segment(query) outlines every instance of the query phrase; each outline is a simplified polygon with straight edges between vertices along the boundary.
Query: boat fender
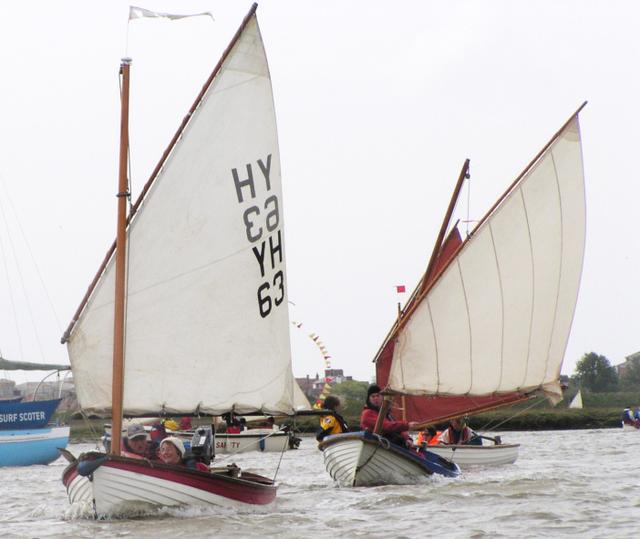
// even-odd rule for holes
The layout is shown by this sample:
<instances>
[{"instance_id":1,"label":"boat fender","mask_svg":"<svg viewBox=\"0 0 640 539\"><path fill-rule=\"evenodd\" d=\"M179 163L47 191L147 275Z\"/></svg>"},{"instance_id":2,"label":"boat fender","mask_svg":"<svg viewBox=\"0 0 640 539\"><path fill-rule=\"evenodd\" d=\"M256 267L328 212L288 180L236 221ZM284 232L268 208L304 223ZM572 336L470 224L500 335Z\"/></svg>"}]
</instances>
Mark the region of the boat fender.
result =
<instances>
[{"instance_id":1,"label":"boat fender","mask_svg":"<svg viewBox=\"0 0 640 539\"><path fill-rule=\"evenodd\" d=\"M109 459L106 457L102 457L94 460L86 460L79 462L77 469L79 475L84 476L89 476L99 467Z\"/></svg>"}]
</instances>

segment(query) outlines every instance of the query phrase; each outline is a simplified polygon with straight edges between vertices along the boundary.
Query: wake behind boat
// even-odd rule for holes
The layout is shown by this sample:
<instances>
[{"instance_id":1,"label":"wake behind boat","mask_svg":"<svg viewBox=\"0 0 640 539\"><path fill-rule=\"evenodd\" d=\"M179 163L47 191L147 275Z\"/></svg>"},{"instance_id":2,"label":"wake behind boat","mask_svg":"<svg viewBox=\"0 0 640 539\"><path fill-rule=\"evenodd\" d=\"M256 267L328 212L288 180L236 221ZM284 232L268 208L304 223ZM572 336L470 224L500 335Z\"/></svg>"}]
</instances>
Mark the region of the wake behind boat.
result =
<instances>
[{"instance_id":1,"label":"wake behind boat","mask_svg":"<svg viewBox=\"0 0 640 539\"><path fill-rule=\"evenodd\" d=\"M291 365L285 267L280 166L271 81L254 5L211 75L127 218L128 101L130 60L122 60L122 106L117 238L62 339L68 347L79 403L85 413L113 419L112 452L65 456L71 461L62 478L71 501L92 499L97 516L117 516L144 508L183 505L209 505L252 506L272 503L276 495L276 481L232 467L203 472L176 465L165 465L120 455L122 417L216 416L231 412L286 416L294 413L294 380Z\"/></svg>"}]
</instances>

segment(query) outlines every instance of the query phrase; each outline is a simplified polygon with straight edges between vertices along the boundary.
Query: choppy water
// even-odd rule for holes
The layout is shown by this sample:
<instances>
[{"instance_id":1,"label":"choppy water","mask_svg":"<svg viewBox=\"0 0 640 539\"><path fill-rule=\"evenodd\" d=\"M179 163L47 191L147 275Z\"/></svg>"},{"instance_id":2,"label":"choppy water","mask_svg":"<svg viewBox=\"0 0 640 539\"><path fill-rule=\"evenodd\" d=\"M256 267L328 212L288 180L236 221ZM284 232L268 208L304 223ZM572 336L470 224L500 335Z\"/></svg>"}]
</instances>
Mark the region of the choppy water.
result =
<instances>
[{"instance_id":1,"label":"choppy water","mask_svg":"<svg viewBox=\"0 0 640 539\"><path fill-rule=\"evenodd\" d=\"M309 537L438 537L454 538L493 537L527 537L640 538L639 432L624 432L620 429L502 433L503 441L522 444L518 461L513 465L467 470L457 479L434 478L425 485L345 489L334 486L324 468L322 456L312 438L305 438L299 450L284 453L278 474L279 488L276 505L266 510L250 510L241 514L229 510L209 508L164 510L145 518L114 521L93 521L71 511L60 478L66 462L61 459L50 465L24 468L0 468L0 493L3 501L0 522L0 537L78 538L127 537L273 537L286 538ZM251 453L232 457L240 466L273 476L281 455ZM92 446L71 444L69 449L76 454ZM222 456L215 462L230 463Z\"/></svg>"}]
</instances>

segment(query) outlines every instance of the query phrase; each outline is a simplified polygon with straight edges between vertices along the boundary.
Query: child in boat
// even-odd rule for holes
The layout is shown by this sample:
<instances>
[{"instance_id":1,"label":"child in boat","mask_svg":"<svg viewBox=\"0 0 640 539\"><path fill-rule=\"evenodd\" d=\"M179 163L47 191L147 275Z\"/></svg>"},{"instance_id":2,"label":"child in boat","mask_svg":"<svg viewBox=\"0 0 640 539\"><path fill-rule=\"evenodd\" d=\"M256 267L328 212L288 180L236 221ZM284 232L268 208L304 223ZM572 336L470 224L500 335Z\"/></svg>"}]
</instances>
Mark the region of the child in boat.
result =
<instances>
[{"instance_id":1,"label":"child in boat","mask_svg":"<svg viewBox=\"0 0 640 539\"><path fill-rule=\"evenodd\" d=\"M166 464L175 465L181 465L201 471L208 471L208 467L204 463L196 461L195 459L185 459L185 448L182 440L176 437L167 437L161 441L159 449L159 456L161 461Z\"/></svg>"},{"instance_id":2,"label":"child in boat","mask_svg":"<svg viewBox=\"0 0 640 539\"><path fill-rule=\"evenodd\" d=\"M408 448L414 448L413 440L409 434L409 430L414 430L418 427L418 422L409 422L395 421L389 412L383 421L382 426L381 434L393 443L406 446ZM373 384L368 388L366 401L362 412L360 424L362 430L373 432L378 418L383 399L379 385Z\"/></svg>"},{"instance_id":3,"label":"child in boat","mask_svg":"<svg viewBox=\"0 0 640 539\"><path fill-rule=\"evenodd\" d=\"M434 427L428 427L427 429L419 432L416 440L416 444L420 447L424 447L430 445L437 445L439 442L439 437L442 433L441 431L437 431Z\"/></svg>"},{"instance_id":4,"label":"child in boat","mask_svg":"<svg viewBox=\"0 0 640 539\"><path fill-rule=\"evenodd\" d=\"M324 400L324 408L333 412L334 413L320 417L320 428L316 436L317 441L322 441L326 436L346 432L349 430L347 425L344 419L337 411L341 404L340 398L330 395Z\"/></svg>"}]
</instances>

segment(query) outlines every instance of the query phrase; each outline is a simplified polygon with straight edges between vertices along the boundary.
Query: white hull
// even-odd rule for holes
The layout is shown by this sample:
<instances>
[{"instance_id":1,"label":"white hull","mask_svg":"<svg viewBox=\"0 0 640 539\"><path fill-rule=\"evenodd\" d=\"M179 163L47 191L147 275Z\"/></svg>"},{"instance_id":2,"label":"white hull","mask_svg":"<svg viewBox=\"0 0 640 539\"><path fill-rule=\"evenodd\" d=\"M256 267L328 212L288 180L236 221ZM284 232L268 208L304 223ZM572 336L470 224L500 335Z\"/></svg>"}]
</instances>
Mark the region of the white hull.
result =
<instances>
[{"instance_id":1,"label":"white hull","mask_svg":"<svg viewBox=\"0 0 640 539\"><path fill-rule=\"evenodd\" d=\"M622 424L622 429L625 431L640 431L640 429L639 428L629 424L623 423Z\"/></svg>"},{"instance_id":2,"label":"white hull","mask_svg":"<svg viewBox=\"0 0 640 539\"><path fill-rule=\"evenodd\" d=\"M331 436L325 439L320 446L323 452L326 469L330 475L340 486L347 487L371 486L392 484L396 485L415 484L425 480L433 474L426 463L416 456L408 457L408 451L402 450L395 450L384 438L382 443L356 435L339 435L340 439ZM446 475L455 475L459 474L459 469L454 465Z\"/></svg>"},{"instance_id":3,"label":"white hull","mask_svg":"<svg viewBox=\"0 0 640 539\"><path fill-rule=\"evenodd\" d=\"M439 455L457 464L462 467L473 465L484 465L488 466L510 464L517 460L519 452L520 444L502 444L500 445L485 445L481 446L467 445L440 445L428 446L427 450Z\"/></svg>"},{"instance_id":4,"label":"white hull","mask_svg":"<svg viewBox=\"0 0 640 539\"><path fill-rule=\"evenodd\" d=\"M247 507L247 504L176 482L148 476L134 472L107 467L100 467L94 473L91 483L96 514L102 516L118 516L146 512L161 507L184 506L217 506L237 508L242 507Z\"/></svg>"},{"instance_id":5,"label":"white hull","mask_svg":"<svg viewBox=\"0 0 640 539\"><path fill-rule=\"evenodd\" d=\"M99 453L89 453L72 462L63 472L63 479L71 505L86 503L91 504L95 515L102 518L135 516L162 507L189 506L211 506L235 508L272 504L276 496L276 487L270 479L247 472L243 472L235 466L230 466L210 472L202 472L179 466L168 466L161 463L151 463L145 460L114 457Z\"/></svg>"},{"instance_id":6,"label":"white hull","mask_svg":"<svg viewBox=\"0 0 640 539\"><path fill-rule=\"evenodd\" d=\"M251 429L238 434L215 434L215 454L233 454L253 451L268 452L281 452L289 449L289 433L271 430L272 429Z\"/></svg>"},{"instance_id":7,"label":"white hull","mask_svg":"<svg viewBox=\"0 0 640 539\"><path fill-rule=\"evenodd\" d=\"M67 493L70 504L72 504L92 502L93 498L93 493L91 481L86 477L77 474L67 487Z\"/></svg>"}]
</instances>

